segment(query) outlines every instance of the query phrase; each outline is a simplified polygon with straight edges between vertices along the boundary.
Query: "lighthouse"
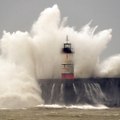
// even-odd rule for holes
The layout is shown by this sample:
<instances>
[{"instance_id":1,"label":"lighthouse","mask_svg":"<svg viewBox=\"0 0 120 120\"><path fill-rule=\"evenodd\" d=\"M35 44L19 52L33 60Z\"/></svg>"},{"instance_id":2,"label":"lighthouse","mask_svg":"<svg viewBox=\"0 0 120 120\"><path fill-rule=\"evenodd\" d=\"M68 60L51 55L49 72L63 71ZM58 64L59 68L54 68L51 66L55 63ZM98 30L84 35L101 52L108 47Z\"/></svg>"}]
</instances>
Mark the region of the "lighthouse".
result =
<instances>
[{"instance_id":1,"label":"lighthouse","mask_svg":"<svg viewBox=\"0 0 120 120\"><path fill-rule=\"evenodd\" d=\"M65 42L63 47L62 50L62 62L61 67L62 65L61 76L62 80L74 80L74 66L73 55L74 53L72 49L71 43L69 41L68 36L66 36L66 42Z\"/></svg>"}]
</instances>

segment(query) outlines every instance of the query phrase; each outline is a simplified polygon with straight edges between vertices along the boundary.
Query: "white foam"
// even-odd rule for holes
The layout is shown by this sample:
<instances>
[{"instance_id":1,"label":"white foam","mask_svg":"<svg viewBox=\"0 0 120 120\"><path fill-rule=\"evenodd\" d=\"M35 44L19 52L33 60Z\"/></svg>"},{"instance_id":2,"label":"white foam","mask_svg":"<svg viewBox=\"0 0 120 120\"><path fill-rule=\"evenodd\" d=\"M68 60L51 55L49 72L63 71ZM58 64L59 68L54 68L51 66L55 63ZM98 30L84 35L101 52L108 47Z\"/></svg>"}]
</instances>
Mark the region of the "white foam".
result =
<instances>
[{"instance_id":1,"label":"white foam","mask_svg":"<svg viewBox=\"0 0 120 120\"><path fill-rule=\"evenodd\" d=\"M39 105L36 107L49 108L59 108L57 109L61 108L72 109L99 109L97 110L104 109L109 109L107 106L103 105L95 105L97 106L89 105L72 105L68 106L62 105L55 104L51 105Z\"/></svg>"}]
</instances>

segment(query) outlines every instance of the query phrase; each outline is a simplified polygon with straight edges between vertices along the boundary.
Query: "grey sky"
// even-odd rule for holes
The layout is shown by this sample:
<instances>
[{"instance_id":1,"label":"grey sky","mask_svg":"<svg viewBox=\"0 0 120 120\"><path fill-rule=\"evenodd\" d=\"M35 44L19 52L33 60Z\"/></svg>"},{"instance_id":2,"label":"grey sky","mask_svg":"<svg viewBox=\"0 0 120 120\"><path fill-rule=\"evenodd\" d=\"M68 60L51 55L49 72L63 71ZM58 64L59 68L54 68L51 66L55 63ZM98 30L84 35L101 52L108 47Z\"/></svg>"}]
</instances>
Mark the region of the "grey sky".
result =
<instances>
[{"instance_id":1,"label":"grey sky","mask_svg":"<svg viewBox=\"0 0 120 120\"><path fill-rule=\"evenodd\" d=\"M113 30L112 34L113 36L112 40L103 54L103 58L106 57L111 56L111 55L120 53L120 38L119 40L120 34L120 29L119 31L120 25L120 12L119 14L120 8L120 0L0 0L0 38L2 35L3 30L10 31L8 32L13 32L17 30L26 31L26 30L29 31L34 21L36 21L41 11L43 11L45 8L53 6L54 4L58 4L60 10L63 17L68 17L68 24L71 26L76 26L76 29L78 29L87 23L92 19L93 21L92 26L97 25L99 25L99 29L97 30L104 30L102 29L112 28Z\"/></svg>"}]
</instances>

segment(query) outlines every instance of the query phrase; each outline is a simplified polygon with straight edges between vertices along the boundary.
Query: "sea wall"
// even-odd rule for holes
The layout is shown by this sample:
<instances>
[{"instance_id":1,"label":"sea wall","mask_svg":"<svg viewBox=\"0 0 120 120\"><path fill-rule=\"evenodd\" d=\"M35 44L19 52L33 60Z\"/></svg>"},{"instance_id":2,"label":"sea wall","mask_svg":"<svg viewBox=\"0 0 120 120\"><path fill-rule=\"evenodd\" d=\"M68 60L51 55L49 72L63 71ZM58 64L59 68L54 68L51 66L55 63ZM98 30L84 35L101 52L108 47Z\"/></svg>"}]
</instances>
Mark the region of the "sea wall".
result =
<instances>
[{"instance_id":1,"label":"sea wall","mask_svg":"<svg viewBox=\"0 0 120 120\"><path fill-rule=\"evenodd\" d=\"M103 104L110 107L119 107L120 105L120 78L78 78L80 79L68 80L54 79L42 80L38 80L39 82L39 84L42 90L42 97L46 105L47 104L63 104L67 105L74 104L87 104L94 105Z\"/></svg>"}]
</instances>

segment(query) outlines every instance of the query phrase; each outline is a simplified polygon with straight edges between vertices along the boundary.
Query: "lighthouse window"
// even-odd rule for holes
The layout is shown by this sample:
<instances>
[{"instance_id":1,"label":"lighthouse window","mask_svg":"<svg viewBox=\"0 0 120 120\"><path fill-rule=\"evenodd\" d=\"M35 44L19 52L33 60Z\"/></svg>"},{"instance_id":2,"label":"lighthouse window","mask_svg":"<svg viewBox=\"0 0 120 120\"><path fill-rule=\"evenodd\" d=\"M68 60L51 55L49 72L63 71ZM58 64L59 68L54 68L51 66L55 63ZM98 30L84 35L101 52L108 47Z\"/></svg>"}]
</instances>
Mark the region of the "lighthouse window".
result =
<instances>
[{"instance_id":1,"label":"lighthouse window","mask_svg":"<svg viewBox=\"0 0 120 120\"><path fill-rule=\"evenodd\" d=\"M66 53L72 53L71 46L71 44L69 43L65 43L64 45L63 52Z\"/></svg>"},{"instance_id":2,"label":"lighthouse window","mask_svg":"<svg viewBox=\"0 0 120 120\"><path fill-rule=\"evenodd\" d=\"M66 43L65 48L70 48L70 46L71 45L67 44Z\"/></svg>"}]
</instances>

